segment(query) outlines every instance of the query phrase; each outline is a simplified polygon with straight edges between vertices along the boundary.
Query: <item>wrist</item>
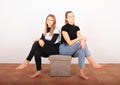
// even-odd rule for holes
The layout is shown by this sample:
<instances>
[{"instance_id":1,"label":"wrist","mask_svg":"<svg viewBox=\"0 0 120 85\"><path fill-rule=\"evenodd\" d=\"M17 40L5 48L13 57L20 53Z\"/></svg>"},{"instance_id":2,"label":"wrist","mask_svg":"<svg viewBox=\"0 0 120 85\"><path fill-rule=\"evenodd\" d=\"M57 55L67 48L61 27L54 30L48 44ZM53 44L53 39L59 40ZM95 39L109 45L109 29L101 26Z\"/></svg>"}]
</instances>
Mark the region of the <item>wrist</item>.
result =
<instances>
[{"instance_id":1,"label":"wrist","mask_svg":"<svg viewBox=\"0 0 120 85\"><path fill-rule=\"evenodd\" d=\"M81 43L84 43L84 40L81 40Z\"/></svg>"}]
</instances>

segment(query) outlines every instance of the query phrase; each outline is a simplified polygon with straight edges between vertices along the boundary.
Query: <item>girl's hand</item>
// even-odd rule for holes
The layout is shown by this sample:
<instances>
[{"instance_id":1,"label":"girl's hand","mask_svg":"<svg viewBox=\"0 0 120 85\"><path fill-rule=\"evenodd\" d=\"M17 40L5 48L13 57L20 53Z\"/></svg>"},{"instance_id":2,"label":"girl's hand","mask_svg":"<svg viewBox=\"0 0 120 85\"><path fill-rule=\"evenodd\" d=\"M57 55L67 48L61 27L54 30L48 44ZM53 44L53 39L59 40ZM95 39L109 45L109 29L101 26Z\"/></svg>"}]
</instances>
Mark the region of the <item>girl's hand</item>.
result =
<instances>
[{"instance_id":1,"label":"girl's hand","mask_svg":"<svg viewBox=\"0 0 120 85\"><path fill-rule=\"evenodd\" d=\"M43 40L41 38L39 41L39 45L42 47L44 47L45 44Z\"/></svg>"},{"instance_id":2,"label":"girl's hand","mask_svg":"<svg viewBox=\"0 0 120 85\"><path fill-rule=\"evenodd\" d=\"M85 47L85 43L83 39L80 44L80 46L82 49L82 51Z\"/></svg>"}]
</instances>

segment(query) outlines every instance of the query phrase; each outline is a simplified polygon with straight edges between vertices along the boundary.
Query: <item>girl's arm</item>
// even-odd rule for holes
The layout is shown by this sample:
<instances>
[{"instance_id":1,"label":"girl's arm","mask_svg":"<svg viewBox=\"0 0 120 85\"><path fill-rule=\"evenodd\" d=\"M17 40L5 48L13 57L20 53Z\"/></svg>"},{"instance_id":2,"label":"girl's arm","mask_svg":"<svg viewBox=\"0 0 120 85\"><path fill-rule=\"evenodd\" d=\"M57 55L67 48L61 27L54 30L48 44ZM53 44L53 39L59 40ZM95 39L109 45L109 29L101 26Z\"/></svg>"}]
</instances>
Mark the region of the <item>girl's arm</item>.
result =
<instances>
[{"instance_id":1,"label":"girl's arm","mask_svg":"<svg viewBox=\"0 0 120 85\"><path fill-rule=\"evenodd\" d=\"M55 35L54 33L51 40L46 40L44 35L42 33L41 39L40 37L39 42L40 46L44 47L45 44L50 45L54 45L54 44L57 39L59 35L59 34L56 33Z\"/></svg>"},{"instance_id":2,"label":"girl's arm","mask_svg":"<svg viewBox=\"0 0 120 85\"><path fill-rule=\"evenodd\" d=\"M85 42L87 39L85 37L81 36L81 35L80 31L77 31L77 37L81 39L80 42L81 42L80 46L83 50L85 47Z\"/></svg>"},{"instance_id":3,"label":"girl's arm","mask_svg":"<svg viewBox=\"0 0 120 85\"><path fill-rule=\"evenodd\" d=\"M50 40L44 40L45 44L51 45L55 45L54 44L57 39L59 35L60 34L53 34L52 39Z\"/></svg>"},{"instance_id":4,"label":"girl's arm","mask_svg":"<svg viewBox=\"0 0 120 85\"><path fill-rule=\"evenodd\" d=\"M68 45L72 45L78 41L80 40L78 36L76 39L70 40L70 38L67 32L66 31L62 31L62 34L64 38Z\"/></svg>"}]
</instances>

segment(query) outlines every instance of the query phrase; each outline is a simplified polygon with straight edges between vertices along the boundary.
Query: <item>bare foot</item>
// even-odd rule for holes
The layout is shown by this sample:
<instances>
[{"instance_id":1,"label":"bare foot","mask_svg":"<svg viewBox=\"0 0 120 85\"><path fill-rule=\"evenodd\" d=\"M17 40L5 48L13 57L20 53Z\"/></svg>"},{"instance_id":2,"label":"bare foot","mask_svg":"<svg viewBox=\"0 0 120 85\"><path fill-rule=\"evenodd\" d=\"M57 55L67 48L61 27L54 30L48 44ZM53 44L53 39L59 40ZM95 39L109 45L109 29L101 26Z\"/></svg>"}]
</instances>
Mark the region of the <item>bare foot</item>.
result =
<instances>
[{"instance_id":1,"label":"bare foot","mask_svg":"<svg viewBox=\"0 0 120 85\"><path fill-rule=\"evenodd\" d=\"M83 75L79 77L83 78L81 79L87 80L90 78L84 75Z\"/></svg>"},{"instance_id":2,"label":"bare foot","mask_svg":"<svg viewBox=\"0 0 120 85\"><path fill-rule=\"evenodd\" d=\"M78 75L82 78L82 79L87 80L90 78L86 76L85 76L84 72L84 68L80 68L79 71Z\"/></svg>"},{"instance_id":3,"label":"bare foot","mask_svg":"<svg viewBox=\"0 0 120 85\"><path fill-rule=\"evenodd\" d=\"M88 80L90 78L86 76L82 73L83 74L79 73L78 74L80 77L81 78L85 80Z\"/></svg>"},{"instance_id":4,"label":"bare foot","mask_svg":"<svg viewBox=\"0 0 120 85\"><path fill-rule=\"evenodd\" d=\"M40 76L41 76L41 71L37 71L36 73L30 76L30 78L36 78Z\"/></svg>"},{"instance_id":5,"label":"bare foot","mask_svg":"<svg viewBox=\"0 0 120 85\"><path fill-rule=\"evenodd\" d=\"M22 64L16 67L17 70L19 70L23 69L29 65L29 61L25 60Z\"/></svg>"},{"instance_id":6,"label":"bare foot","mask_svg":"<svg viewBox=\"0 0 120 85\"><path fill-rule=\"evenodd\" d=\"M98 64L97 64L92 67L95 69L100 69L104 67L104 65Z\"/></svg>"}]
</instances>

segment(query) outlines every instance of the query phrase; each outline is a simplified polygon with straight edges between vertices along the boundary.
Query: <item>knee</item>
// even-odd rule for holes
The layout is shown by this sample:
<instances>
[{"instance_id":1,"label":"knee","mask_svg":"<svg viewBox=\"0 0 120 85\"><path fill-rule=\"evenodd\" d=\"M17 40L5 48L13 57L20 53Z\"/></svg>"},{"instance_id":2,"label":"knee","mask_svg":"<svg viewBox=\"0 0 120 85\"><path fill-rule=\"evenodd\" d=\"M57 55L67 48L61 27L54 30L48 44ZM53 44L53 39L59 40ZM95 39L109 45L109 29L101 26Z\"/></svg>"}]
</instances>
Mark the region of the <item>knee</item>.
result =
<instances>
[{"instance_id":1,"label":"knee","mask_svg":"<svg viewBox=\"0 0 120 85\"><path fill-rule=\"evenodd\" d=\"M34 47L38 47L39 45L39 41L35 41L33 44Z\"/></svg>"},{"instance_id":2,"label":"knee","mask_svg":"<svg viewBox=\"0 0 120 85\"><path fill-rule=\"evenodd\" d=\"M38 45L39 43L39 41L34 41L34 45Z\"/></svg>"}]
</instances>

